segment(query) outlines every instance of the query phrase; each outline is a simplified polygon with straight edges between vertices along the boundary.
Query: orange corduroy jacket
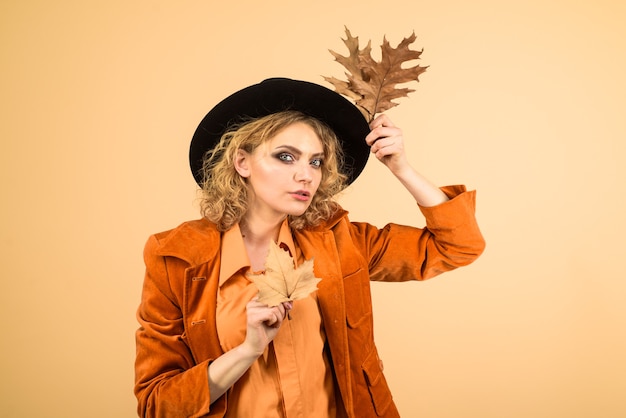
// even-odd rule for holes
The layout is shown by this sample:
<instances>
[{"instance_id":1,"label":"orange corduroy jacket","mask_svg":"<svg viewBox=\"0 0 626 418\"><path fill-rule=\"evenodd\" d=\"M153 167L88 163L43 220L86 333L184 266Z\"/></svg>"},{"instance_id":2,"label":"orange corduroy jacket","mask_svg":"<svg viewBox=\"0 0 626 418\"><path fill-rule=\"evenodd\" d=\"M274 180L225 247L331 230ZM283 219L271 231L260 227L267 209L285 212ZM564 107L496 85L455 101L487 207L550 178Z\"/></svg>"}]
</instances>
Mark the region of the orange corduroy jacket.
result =
<instances>
[{"instance_id":1,"label":"orange corduroy jacket","mask_svg":"<svg viewBox=\"0 0 626 418\"><path fill-rule=\"evenodd\" d=\"M483 252L485 244L475 218L475 191L465 191L464 185L441 188L452 199L436 207L420 208L426 220L426 228L419 228L390 224L381 229L366 223L350 222L344 210L325 223L315 228L293 231L295 244L300 248L305 259L315 258L315 275L322 279L318 286L318 299L342 407L341 412L352 418L399 417L386 381L374 341L370 280L392 282L427 279L472 262ZM216 304L220 259L220 233L211 222L203 219L185 223L172 230L151 236L146 244L144 255L146 271L141 302L138 311L139 328L136 334L135 392L140 417L223 417L226 411L228 394L224 395L211 405L207 370L210 362L223 354L216 329Z\"/></svg>"}]
</instances>

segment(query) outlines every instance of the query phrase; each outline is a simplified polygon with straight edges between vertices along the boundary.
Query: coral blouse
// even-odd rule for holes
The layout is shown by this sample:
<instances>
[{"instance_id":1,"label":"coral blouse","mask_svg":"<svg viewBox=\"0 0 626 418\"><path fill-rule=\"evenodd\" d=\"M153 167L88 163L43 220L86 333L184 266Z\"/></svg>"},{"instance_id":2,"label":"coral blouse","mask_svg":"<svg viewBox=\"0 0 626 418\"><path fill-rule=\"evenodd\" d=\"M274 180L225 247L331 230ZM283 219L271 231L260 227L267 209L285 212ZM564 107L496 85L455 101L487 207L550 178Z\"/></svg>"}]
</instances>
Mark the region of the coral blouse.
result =
<instances>
[{"instance_id":1,"label":"coral blouse","mask_svg":"<svg viewBox=\"0 0 626 418\"><path fill-rule=\"evenodd\" d=\"M308 297L294 302L290 320L285 320L273 342L267 347L264 353L234 385L227 394L227 417L336 417L335 392L331 367L325 347L326 339L315 292ZM221 347L226 352L243 343L246 333L246 305L258 292L257 287L245 276L250 270L250 264L239 227L237 224L222 236L220 276L217 300L217 329ZM300 250L295 247L290 229L285 221L281 227L278 241L282 248L288 248L298 265L304 261Z\"/></svg>"}]
</instances>

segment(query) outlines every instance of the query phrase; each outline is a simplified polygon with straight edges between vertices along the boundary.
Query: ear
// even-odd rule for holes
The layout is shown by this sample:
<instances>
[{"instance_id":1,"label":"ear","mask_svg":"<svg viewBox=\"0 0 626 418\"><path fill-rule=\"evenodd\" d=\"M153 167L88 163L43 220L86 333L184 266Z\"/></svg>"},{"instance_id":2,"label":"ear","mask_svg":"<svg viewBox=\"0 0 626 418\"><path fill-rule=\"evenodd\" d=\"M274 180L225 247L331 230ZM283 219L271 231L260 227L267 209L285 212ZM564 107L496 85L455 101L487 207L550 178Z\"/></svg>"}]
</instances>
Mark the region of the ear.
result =
<instances>
[{"instance_id":1,"label":"ear","mask_svg":"<svg viewBox=\"0 0 626 418\"><path fill-rule=\"evenodd\" d=\"M241 149L238 149L235 156L234 163L234 167L237 172L244 178L249 177L250 173L249 166L250 154L245 151Z\"/></svg>"}]
</instances>

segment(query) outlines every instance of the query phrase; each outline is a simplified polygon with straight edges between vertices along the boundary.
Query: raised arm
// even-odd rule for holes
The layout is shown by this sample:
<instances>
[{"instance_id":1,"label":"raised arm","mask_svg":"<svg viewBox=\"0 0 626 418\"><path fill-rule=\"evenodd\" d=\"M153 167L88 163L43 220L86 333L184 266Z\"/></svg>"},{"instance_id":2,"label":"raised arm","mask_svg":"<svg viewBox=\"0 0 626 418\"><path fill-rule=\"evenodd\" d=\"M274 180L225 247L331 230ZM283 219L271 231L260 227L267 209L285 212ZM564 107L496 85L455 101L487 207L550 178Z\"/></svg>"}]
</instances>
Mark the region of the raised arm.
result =
<instances>
[{"instance_id":1,"label":"raised arm","mask_svg":"<svg viewBox=\"0 0 626 418\"><path fill-rule=\"evenodd\" d=\"M402 130L393 124L393 123L386 114L380 115L370 123L371 133L366 137L366 141L371 148L371 152L376 156L378 160L385 164L404 186L414 198L420 206L427 207L435 206L447 201L448 197L436 186L415 170L410 164L406 155Z\"/></svg>"}]
</instances>

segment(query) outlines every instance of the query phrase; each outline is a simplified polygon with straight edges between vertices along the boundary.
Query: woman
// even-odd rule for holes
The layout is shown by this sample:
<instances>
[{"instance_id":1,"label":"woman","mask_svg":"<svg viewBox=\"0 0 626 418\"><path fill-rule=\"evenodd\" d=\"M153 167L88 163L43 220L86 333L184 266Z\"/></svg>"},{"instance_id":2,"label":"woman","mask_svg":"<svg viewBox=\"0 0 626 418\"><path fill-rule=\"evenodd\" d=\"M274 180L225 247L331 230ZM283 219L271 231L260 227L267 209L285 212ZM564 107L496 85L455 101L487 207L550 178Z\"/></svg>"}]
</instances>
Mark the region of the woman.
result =
<instances>
[{"instance_id":1,"label":"woman","mask_svg":"<svg viewBox=\"0 0 626 418\"><path fill-rule=\"evenodd\" d=\"M146 275L138 319L135 392L140 416L183 417L399 417L382 371L382 365L374 345L370 280L385 281L423 280L474 261L485 247L474 217L474 193L460 186L438 189L413 169L406 159L401 131L383 114L368 125L355 106L335 92L311 83L286 79L270 79L242 90L226 98L209 112L195 132L190 151L191 170L204 191L203 218L150 237L145 248ZM332 197L359 176L371 151L398 179L418 203L428 225L424 229L392 224L380 229L365 223L351 222ZM262 273L271 241L290 253L297 265L313 258L315 276L321 278L317 291L304 298L270 307L258 301L258 290L247 274Z\"/></svg>"}]
</instances>

